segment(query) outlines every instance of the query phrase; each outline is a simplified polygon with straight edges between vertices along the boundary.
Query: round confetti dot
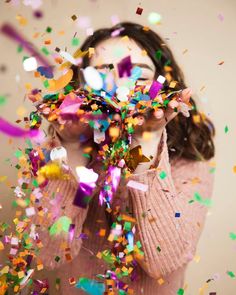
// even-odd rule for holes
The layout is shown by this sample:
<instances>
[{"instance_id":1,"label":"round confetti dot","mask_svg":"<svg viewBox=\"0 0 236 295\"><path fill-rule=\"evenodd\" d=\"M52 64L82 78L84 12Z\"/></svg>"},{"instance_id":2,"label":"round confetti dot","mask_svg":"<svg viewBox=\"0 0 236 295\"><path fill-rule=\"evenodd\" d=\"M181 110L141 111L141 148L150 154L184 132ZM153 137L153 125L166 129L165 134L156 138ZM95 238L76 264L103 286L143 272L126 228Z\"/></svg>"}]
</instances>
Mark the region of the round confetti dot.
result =
<instances>
[{"instance_id":1,"label":"round confetti dot","mask_svg":"<svg viewBox=\"0 0 236 295\"><path fill-rule=\"evenodd\" d=\"M160 23L162 18L161 15L155 12L151 12L148 16L148 22L152 24L156 24Z\"/></svg>"},{"instance_id":2,"label":"round confetti dot","mask_svg":"<svg viewBox=\"0 0 236 295\"><path fill-rule=\"evenodd\" d=\"M90 67L86 67L83 72L84 78L86 82L92 89L96 90L100 90L103 86L103 80L101 76L97 70L93 67L89 66Z\"/></svg>"},{"instance_id":3,"label":"round confetti dot","mask_svg":"<svg viewBox=\"0 0 236 295\"><path fill-rule=\"evenodd\" d=\"M34 11L34 17L37 18L42 18L43 14L42 12L43 11L38 10Z\"/></svg>"},{"instance_id":4,"label":"round confetti dot","mask_svg":"<svg viewBox=\"0 0 236 295\"><path fill-rule=\"evenodd\" d=\"M37 68L37 61L35 57L31 57L26 59L23 61L23 67L25 71L35 71Z\"/></svg>"},{"instance_id":5,"label":"round confetti dot","mask_svg":"<svg viewBox=\"0 0 236 295\"><path fill-rule=\"evenodd\" d=\"M117 97L119 101L128 101L128 96L129 92L130 92L128 87L124 86L119 86L121 87L118 87L116 91Z\"/></svg>"},{"instance_id":6,"label":"round confetti dot","mask_svg":"<svg viewBox=\"0 0 236 295\"><path fill-rule=\"evenodd\" d=\"M51 150L50 155L50 159L53 161L58 161L56 160L62 161L67 159L67 152L65 148L61 146L60 147L56 147Z\"/></svg>"}]
</instances>

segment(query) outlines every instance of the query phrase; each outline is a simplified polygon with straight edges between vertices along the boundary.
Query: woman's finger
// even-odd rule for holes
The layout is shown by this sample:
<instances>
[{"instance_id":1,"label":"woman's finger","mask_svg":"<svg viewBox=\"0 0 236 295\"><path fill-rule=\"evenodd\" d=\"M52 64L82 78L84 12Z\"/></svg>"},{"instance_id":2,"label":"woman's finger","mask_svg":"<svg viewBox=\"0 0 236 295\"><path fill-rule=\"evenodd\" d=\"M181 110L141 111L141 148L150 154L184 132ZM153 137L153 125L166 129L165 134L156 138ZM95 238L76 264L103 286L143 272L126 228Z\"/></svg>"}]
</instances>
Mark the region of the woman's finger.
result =
<instances>
[{"instance_id":1,"label":"woman's finger","mask_svg":"<svg viewBox=\"0 0 236 295\"><path fill-rule=\"evenodd\" d=\"M180 97L181 101L185 103L188 103L192 94L192 92L191 88L187 88L183 90Z\"/></svg>"}]
</instances>

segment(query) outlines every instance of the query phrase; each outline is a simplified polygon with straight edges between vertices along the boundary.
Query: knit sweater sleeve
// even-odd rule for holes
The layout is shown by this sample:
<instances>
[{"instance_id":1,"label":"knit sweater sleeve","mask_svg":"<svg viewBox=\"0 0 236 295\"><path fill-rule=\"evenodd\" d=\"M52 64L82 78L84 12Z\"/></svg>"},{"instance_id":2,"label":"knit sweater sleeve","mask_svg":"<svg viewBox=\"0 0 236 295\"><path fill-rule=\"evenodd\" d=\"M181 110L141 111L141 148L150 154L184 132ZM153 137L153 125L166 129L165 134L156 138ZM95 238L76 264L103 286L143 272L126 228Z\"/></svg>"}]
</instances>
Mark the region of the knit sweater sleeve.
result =
<instances>
[{"instance_id":1,"label":"knit sweater sleeve","mask_svg":"<svg viewBox=\"0 0 236 295\"><path fill-rule=\"evenodd\" d=\"M150 277L157 278L168 275L187 264L193 257L195 253L197 244L204 225L207 209L205 200L211 198L213 188L214 176L210 171L209 161L192 161L183 159L179 160L173 165L170 164L167 143L167 136L166 129L164 129L162 140L162 147L158 158L159 162L157 168L148 170L142 173L132 175L130 179L148 186L146 191L135 188L127 187L130 193L133 210L137 223L137 232L136 236L141 242L145 257L138 262Z\"/></svg>"}]
</instances>

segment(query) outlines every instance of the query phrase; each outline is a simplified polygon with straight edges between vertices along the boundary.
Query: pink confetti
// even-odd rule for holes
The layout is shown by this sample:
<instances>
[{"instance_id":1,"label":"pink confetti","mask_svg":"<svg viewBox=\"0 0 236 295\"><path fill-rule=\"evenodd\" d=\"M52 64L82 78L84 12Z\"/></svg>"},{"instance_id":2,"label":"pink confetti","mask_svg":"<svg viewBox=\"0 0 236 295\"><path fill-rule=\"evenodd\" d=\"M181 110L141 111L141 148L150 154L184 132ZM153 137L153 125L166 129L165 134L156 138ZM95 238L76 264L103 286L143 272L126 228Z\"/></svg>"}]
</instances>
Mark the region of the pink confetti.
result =
<instances>
[{"instance_id":1,"label":"pink confetti","mask_svg":"<svg viewBox=\"0 0 236 295\"><path fill-rule=\"evenodd\" d=\"M224 21L224 17L221 13L220 15L219 13L218 18L220 21Z\"/></svg>"}]
</instances>

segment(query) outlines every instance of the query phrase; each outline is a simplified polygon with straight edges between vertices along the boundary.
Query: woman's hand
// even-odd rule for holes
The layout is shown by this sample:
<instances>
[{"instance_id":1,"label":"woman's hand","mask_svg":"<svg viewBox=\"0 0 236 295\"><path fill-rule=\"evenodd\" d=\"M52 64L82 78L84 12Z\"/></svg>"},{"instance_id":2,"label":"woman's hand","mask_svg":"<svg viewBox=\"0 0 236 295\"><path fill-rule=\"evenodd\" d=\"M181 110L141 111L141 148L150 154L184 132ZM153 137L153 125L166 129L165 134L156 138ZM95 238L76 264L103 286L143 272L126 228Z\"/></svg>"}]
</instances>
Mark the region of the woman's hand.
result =
<instances>
[{"instance_id":1,"label":"woman's hand","mask_svg":"<svg viewBox=\"0 0 236 295\"><path fill-rule=\"evenodd\" d=\"M60 139L62 143L70 143L77 142L82 141L80 142L86 141L93 138L93 131L92 129L86 121L82 121L79 119L76 121L67 121L62 125L61 123L60 125L58 121L51 122L52 125L55 130L59 136Z\"/></svg>"},{"instance_id":2,"label":"woman's hand","mask_svg":"<svg viewBox=\"0 0 236 295\"><path fill-rule=\"evenodd\" d=\"M135 131L132 137L131 149L137 145L141 145L143 155L150 158L149 162L140 163L135 170L134 173L139 173L144 171L150 168L150 166L156 163L156 157L158 150L159 145L163 131L166 125L177 116L183 106L183 103L188 104L192 93L191 89L187 88L182 91L179 100L173 99L170 101L166 110L159 109L158 111L154 112L152 116L147 121L141 113L138 117L139 123L135 128ZM187 112L186 115L183 111L183 114L187 116Z\"/></svg>"},{"instance_id":3,"label":"woman's hand","mask_svg":"<svg viewBox=\"0 0 236 295\"><path fill-rule=\"evenodd\" d=\"M162 131L169 122L176 117L181 110L183 106L183 103L188 105L192 92L190 88L185 88L181 93L178 99L175 98L170 101L166 110L160 109L153 113L153 114L149 119L145 120L145 116L141 114L136 117L139 121L138 125L136 125L135 132L135 137L137 137L141 136L144 131L154 132L158 132ZM184 115L188 115L184 112L183 113Z\"/></svg>"}]
</instances>

